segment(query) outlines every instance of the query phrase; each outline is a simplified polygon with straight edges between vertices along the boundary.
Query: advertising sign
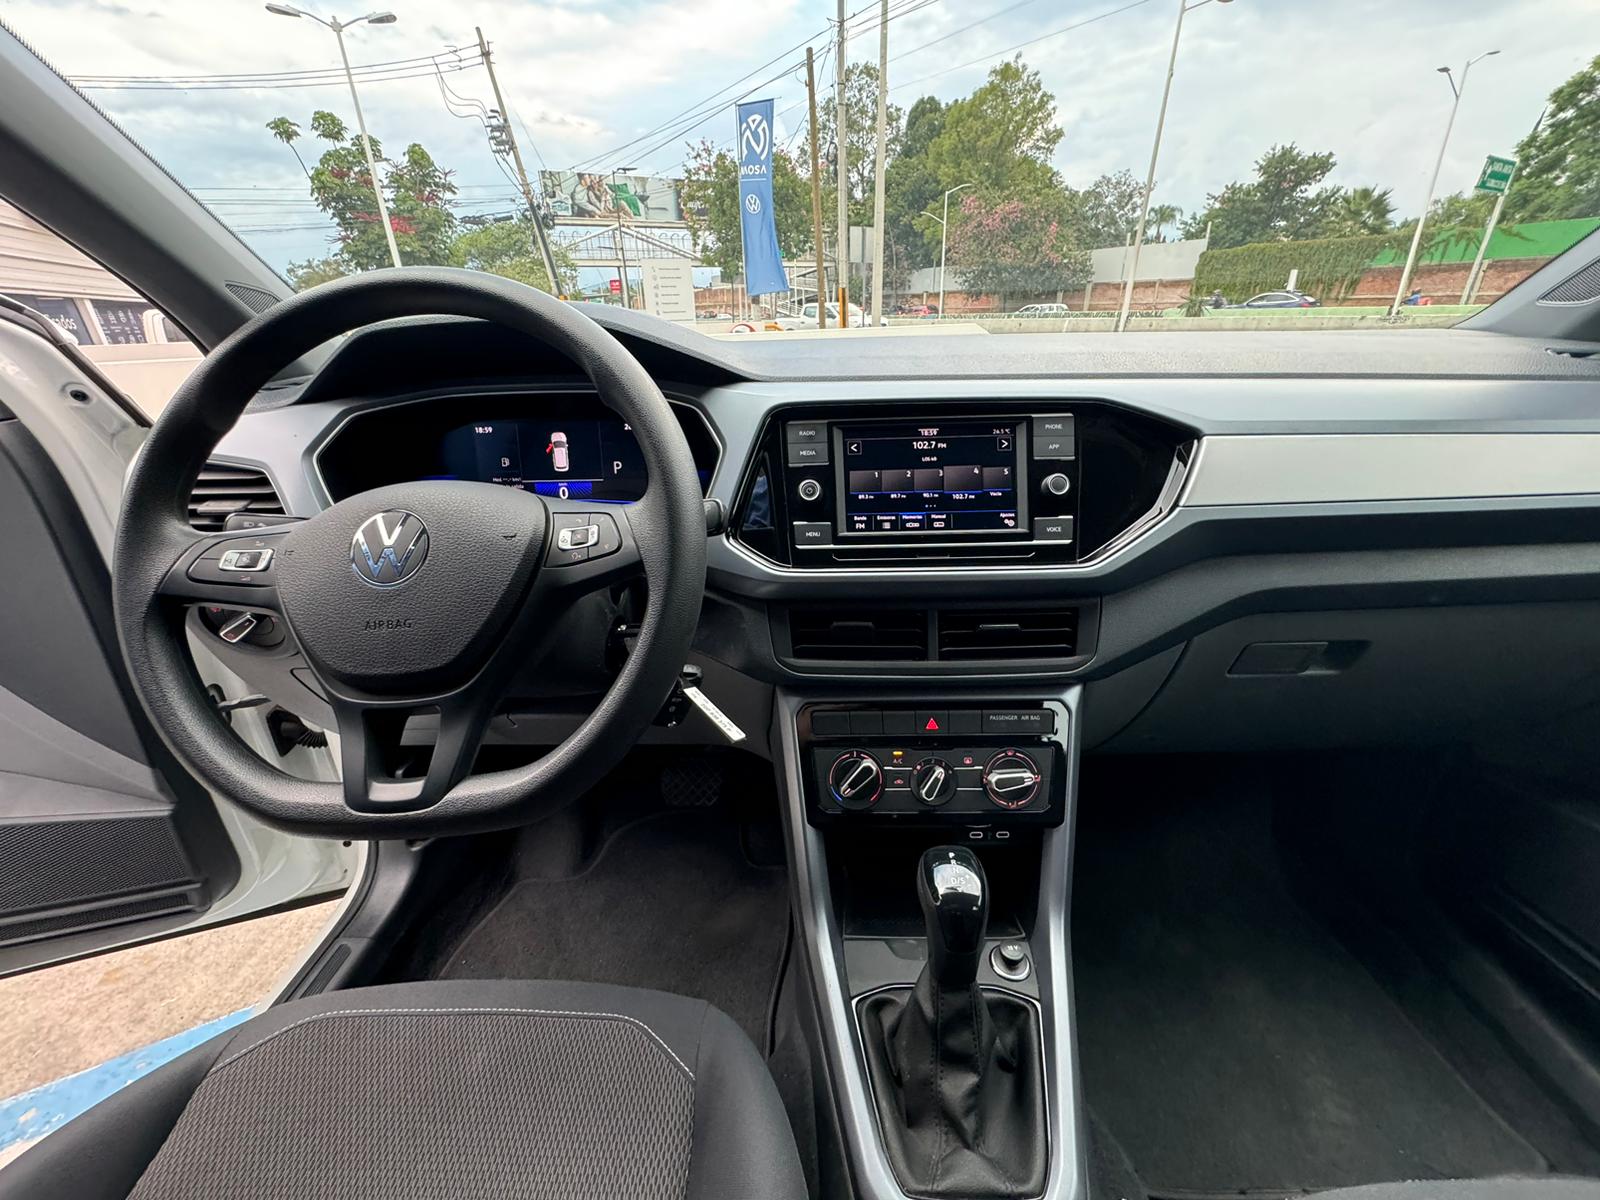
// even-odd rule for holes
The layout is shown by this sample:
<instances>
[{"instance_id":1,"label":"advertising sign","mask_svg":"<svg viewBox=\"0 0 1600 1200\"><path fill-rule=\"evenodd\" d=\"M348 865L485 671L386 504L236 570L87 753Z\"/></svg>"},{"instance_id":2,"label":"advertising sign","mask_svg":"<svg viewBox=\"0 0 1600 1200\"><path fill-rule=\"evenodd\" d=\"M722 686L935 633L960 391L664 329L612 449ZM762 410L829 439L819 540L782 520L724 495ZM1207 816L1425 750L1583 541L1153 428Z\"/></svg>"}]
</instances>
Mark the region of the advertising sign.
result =
<instances>
[{"instance_id":1,"label":"advertising sign","mask_svg":"<svg viewBox=\"0 0 1600 1200\"><path fill-rule=\"evenodd\" d=\"M571 171L541 171L540 187L557 217L616 218L620 209L624 220L677 222L683 220L677 180L641 175L575 172Z\"/></svg>"},{"instance_id":2,"label":"advertising sign","mask_svg":"<svg viewBox=\"0 0 1600 1200\"><path fill-rule=\"evenodd\" d=\"M773 149L773 101L768 99L740 104L737 108L737 137L741 230L747 295L755 296L788 291L789 287L778 242L773 206L772 163Z\"/></svg>"}]
</instances>

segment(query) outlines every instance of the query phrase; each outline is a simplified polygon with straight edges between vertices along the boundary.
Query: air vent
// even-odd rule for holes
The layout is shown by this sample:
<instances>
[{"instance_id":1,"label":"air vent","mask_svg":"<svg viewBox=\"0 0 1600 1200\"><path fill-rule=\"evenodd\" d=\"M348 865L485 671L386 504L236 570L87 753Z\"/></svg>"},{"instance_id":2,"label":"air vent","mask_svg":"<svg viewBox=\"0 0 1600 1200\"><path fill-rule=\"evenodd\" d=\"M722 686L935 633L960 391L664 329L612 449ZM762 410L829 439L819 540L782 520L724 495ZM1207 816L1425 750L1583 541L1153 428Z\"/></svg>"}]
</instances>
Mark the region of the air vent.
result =
<instances>
[{"instance_id":1,"label":"air vent","mask_svg":"<svg viewBox=\"0 0 1600 1200\"><path fill-rule=\"evenodd\" d=\"M284 514L284 507L267 475L260 469L212 461L203 468L191 493L188 508L191 524L200 530L209 531L221 530L230 513L245 511L260 514Z\"/></svg>"},{"instance_id":2,"label":"air vent","mask_svg":"<svg viewBox=\"0 0 1600 1200\"><path fill-rule=\"evenodd\" d=\"M1597 352L1593 350L1562 347L1546 347L1546 352L1552 355L1580 360L1585 360L1595 356Z\"/></svg>"},{"instance_id":3,"label":"air vent","mask_svg":"<svg viewBox=\"0 0 1600 1200\"><path fill-rule=\"evenodd\" d=\"M1588 303L1600 298L1600 259L1597 259L1552 288L1541 296L1536 303L1543 305L1579 305Z\"/></svg>"},{"instance_id":4,"label":"air vent","mask_svg":"<svg viewBox=\"0 0 1600 1200\"><path fill-rule=\"evenodd\" d=\"M876 610L855 608L795 610L790 615L791 646L794 659L841 661L922 661L927 658L928 642L927 613L919 610Z\"/></svg>"},{"instance_id":5,"label":"air vent","mask_svg":"<svg viewBox=\"0 0 1600 1200\"><path fill-rule=\"evenodd\" d=\"M939 613L938 657L943 661L1033 659L1058 659L1072 657L1076 646L1077 624L1076 608L1041 610L944 610Z\"/></svg>"}]
</instances>

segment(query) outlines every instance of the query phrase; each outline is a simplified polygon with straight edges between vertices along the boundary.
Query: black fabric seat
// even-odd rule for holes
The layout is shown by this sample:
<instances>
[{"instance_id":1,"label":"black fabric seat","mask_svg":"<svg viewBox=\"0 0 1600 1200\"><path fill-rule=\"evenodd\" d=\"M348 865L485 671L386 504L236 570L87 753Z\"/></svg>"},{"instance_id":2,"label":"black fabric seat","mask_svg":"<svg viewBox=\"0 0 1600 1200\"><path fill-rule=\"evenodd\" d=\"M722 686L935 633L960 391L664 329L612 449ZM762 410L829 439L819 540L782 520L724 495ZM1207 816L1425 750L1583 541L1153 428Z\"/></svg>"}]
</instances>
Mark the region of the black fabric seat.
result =
<instances>
[{"instance_id":1,"label":"black fabric seat","mask_svg":"<svg viewBox=\"0 0 1600 1200\"><path fill-rule=\"evenodd\" d=\"M794 1142L774 1084L759 1054L730 1018L703 1001L636 989L584 984L477 981L412 984L353 990L279 1006L184 1055L119 1092L41 1142L0 1173L2 1200L444 1200L616 1200L804 1199L805 1186Z\"/></svg>"}]
</instances>

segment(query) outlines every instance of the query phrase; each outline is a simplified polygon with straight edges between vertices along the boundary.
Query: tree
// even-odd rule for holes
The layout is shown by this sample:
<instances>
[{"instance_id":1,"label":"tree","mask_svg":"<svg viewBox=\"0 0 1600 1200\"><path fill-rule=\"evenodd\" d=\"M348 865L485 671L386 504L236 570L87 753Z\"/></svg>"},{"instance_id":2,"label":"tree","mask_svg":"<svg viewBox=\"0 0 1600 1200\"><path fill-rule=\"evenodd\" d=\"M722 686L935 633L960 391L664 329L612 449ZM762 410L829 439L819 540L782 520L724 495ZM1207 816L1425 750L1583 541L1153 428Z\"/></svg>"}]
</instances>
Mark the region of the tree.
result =
<instances>
[{"instance_id":1,"label":"tree","mask_svg":"<svg viewBox=\"0 0 1600 1200\"><path fill-rule=\"evenodd\" d=\"M1152 205L1148 218L1148 223L1152 230L1152 241L1162 241L1161 233L1162 229L1170 225L1175 225L1181 217L1181 209L1176 206L1168 204Z\"/></svg>"},{"instance_id":2,"label":"tree","mask_svg":"<svg viewBox=\"0 0 1600 1200\"><path fill-rule=\"evenodd\" d=\"M1075 218L1079 239L1086 247L1099 248L1122 245L1135 232L1143 189L1142 185L1127 169L1111 174L1101 175L1088 188L1074 196Z\"/></svg>"},{"instance_id":3,"label":"tree","mask_svg":"<svg viewBox=\"0 0 1600 1200\"><path fill-rule=\"evenodd\" d=\"M939 132L928 145L928 164L941 190L969 182L976 184L979 191L997 199L1025 199L1038 203L1053 195L1059 204L1065 204L1065 189L1049 162L1064 133L1055 120L1055 97L1044 88L1039 73L1027 67L1019 57L993 67L987 78L969 97L951 102L944 111Z\"/></svg>"},{"instance_id":4,"label":"tree","mask_svg":"<svg viewBox=\"0 0 1600 1200\"><path fill-rule=\"evenodd\" d=\"M1521 221L1600 216L1600 55L1551 92L1545 120L1518 145L1519 168L1507 198L1506 218Z\"/></svg>"},{"instance_id":5,"label":"tree","mask_svg":"<svg viewBox=\"0 0 1600 1200\"><path fill-rule=\"evenodd\" d=\"M1333 153L1304 153L1292 144L1272 147L1256 164L1254 180L1235 182L1208 196L1206 208L1188 219L1183 226L1185 237L1199 237L1211 226L1211 248L1224 248L1265 241L1307 239L1320 232L1341 193L1337 187L1318 187L1337 163Z\"/></svg>"},{"instance_id":6,"label":"tree","mask_svg":"<svg viewBox=\"0 0 1600 1200\"><path fill-rule=\"evenodd\" d=\"M365 270L388 265L391 261L373 190L373 182L359 134L351 134L334 113L314 111L310 124L313 134L331 144L308 174L314 201L338 225L338 259L349 270ZM384 159L379 141L371 140L372 157L379 167L389 212L389 222L403 263L410 265L436 265L446 263L457 226L448 200L457 190L448 172L440 168L420 144L411 143L398 163ZM290 145L300 136L298 125L280 116L267 124L274 136Z\"/></svg>"},{"instance_id":7,"label":"tree","mask_svg":"<svg viewBox=\"0 0 1600 1200\"><path fill-rule=\"evenodd\" d=\"M846 181L853 223L870 224L872 219L876 146L876 126L878 70L874 64L860 62L849 65L845 72L845 93L847 170ZM834 105L819 103L819 151L831 160L833 186L837 187L836 113ZM891 102L886 109L886 161L890 161L900 152L902 110ZM833 211L828 227L838 223Z\"/></svg>"},{"instance_id":8,"label":"tree","mask_svg":"<svg viewBox=\"0 0 1600 1200\"><path fill-rule=\"evenodd\" d=\"M300 127L288 118L280 116L268 122L266 127L276 139L286 144L291 150L305 175L310 179L310 172L294 143L301 135Z\"/></svg>"},{"instance_id":9,"label":"tree","mask_svg":"<svg viewBox=\"0 0 1600 1200\"><path fill-rule=\"evenodd\" d=\"M937 260L937 224L923 215L925 210L939 212L944 189L928 163L927 150L943 128L945 107L936 97L926 96L917 100L908 112L899 152L889 163L886 172L886 240L902 251L908 268L933 265ZM925 227L934 226L933 237L925 236Z\"/></svg>"},{"instance_id":10,"label":"tree","mask_svg":"<svg viewBox=\"0 0 1600 1200\"><path fill-rule=\"evenodd\" d=\"M449 250L449 265L507 277L557 295L575 292L577 288L577 267L569 252L557 243L550 246L559 278L553 287L535 243L532 221L524 215L514 220L496 221L465 230L456 237Z\"/></svg>"},{"instance_id":11,"label":"tree","mask_svg":"<svg viewBox=\"0 0 1600 1200\"><path fill-rule=\"evenodd\" d=\"M705 263L720 268L727 279L739 274L743 266L737 161L725 150L717 150L710 141L703 141L691 151L680 189L680 199L697 251ZM810 183L799 172L792 158L780 148L772 153L773 212L781 254L786 259L796 259L813 248Z\"/></svg>"},{"instance_id":12,"label":"tree","mask_svg":"<svg viewBox=\"0 0 1600 1200\"><path fill-rule=\"evenodd\" d=\"M1391 199L1391 189L1365 186L1342 192L1330 206L1321 234L1325 237L1344 237L1383 233L1393 226L1393 205Z\"/></svg>"},{"instance_id":13,"label":"tree","mask_svg":"<svg viewBox=\"0 0 1600 1200\"><path fill-rule=\"evenodd\" d=\"M951 213L950 258L966 291L997 296L1004 311L1007 295L1059 293L1079 287L1091 276L1088 255L1078 247L1061 215L1049 207L1012 199L988 204L981 196L967 196L962 199L959 215Z\"/></svg>"},{"instance_id":14,"label":"tree","mask_svg":"<svg viewBox=\"0 0 1600 1200\"><path fill-rule=\"evenodd\" d=\"M296 263L291 261L287 269L288 280L296 291L303 291L320 284L344 277L351 273L348 265L336 256Z\"/></svg>"}]
</instances>

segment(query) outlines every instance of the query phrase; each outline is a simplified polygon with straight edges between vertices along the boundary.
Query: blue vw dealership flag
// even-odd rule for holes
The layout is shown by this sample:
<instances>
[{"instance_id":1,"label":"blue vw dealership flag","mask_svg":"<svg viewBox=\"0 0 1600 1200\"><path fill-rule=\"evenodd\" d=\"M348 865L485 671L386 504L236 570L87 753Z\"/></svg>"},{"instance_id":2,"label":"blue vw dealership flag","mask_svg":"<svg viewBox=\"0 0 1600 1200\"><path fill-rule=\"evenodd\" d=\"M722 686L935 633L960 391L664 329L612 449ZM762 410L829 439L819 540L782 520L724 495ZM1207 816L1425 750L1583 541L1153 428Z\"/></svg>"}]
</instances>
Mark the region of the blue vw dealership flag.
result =
<instances>
[{"instance_id":1,"label":"blue vw dealership flag","mask_svg":"<svg viewBox=\"0 0 1600 1200\"><path fill-rule=\"evenodd\" d=\"M747 294L752 296L788 291L789 285L782 264L773 211L772 159L773 155L773 101L769 99L740 104L737 109L738 126L737 147L742 244Z\"/></svg>"}]
</instances>

